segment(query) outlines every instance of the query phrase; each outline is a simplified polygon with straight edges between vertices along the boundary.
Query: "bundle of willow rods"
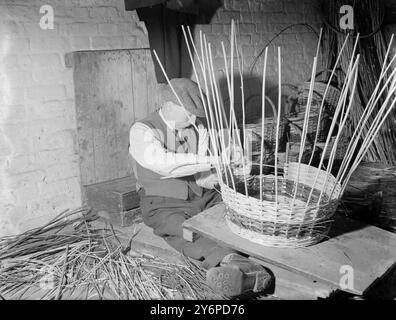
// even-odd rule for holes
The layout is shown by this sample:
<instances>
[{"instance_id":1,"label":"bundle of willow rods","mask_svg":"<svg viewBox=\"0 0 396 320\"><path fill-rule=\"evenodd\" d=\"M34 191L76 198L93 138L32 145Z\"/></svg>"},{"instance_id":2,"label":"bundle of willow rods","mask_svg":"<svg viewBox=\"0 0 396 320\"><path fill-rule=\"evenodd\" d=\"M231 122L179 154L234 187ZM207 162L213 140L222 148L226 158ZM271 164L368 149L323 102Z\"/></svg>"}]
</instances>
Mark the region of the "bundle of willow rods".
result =
<instances>
[{"instance_id":1,"label":"bundle of willow rods","mask_svg":"<svg viewBox=\"0 0 396 320\"><path fill-rule=\"evenodd\" d=\"M113 228L93 228L92 223L97 217L88 209L82 209L63 213L44 226L26 232L20 235L0 238L0 298L5 299L217 299L224 298L214 293L205 283L205 272L194 263L183 257L182 264L169 263L159 258L130 248L132 236L129 245L123 246Z\"/></svg>"},{"instance_id":2,"label":"bundle of willow rods","mask_svg":"<svg viewBox=\"0 0 396 320\"><path fill-rule=\"evenodd\" d=\"M373 0L347 1L336 0L334 1L323 1L323 10L327 24L325 47L340 51L340 49L345 40L346 33L338 28L339 16L339 9L342 5L349 4L354 6L354 28L353 32L355 36L360 38L357 50L360 53L361 59L360 73L358 79L356 96L354 98L356 101L356 106L350 115L351 123L350 132L356 130L357 125L369 103L370 95L374 90L378 82L382 77L382 81L386 81L388 74L381 75L381 65L388 62L386 55L386 47L383 34L381 30L384 14L383 1ZM396 112L392 111L390 115L381 128L381 135L377 136L370 147L367 151L366 160L370 162L381 162L391 166L396 164L396 131L394 125L396 117ZM353 47L353 41L351 36L341 56L341 68L346 71ZM367 135L369 127L363 129ZM329 63L331 66L334 61L330 59ZM335 56L338 54L334 52Z\"/></svg>"},{"instance_id":3,"label":"bundle of willow rods","mask_svg":"<svg viewBox=\"0 0 396 320\"><path fill-rule=\"evenodd\" d=\"M226 217L228 224L233 223L239 235L264 245L288 247L306 246L317 242L327 235L332 216L352 174L367 153L396 103L396 70L394 66L396 55L388 62L393 36L386 52L379 79L367 102L366 108L357 122L341 164L334 176L333 169L335 157L339 143L355 105L355 91L358 79L360 56L357 52L359 37L355 40L345 68L345 80L340 91L340 95L324 145L318 168L311 166L318 139L320 122L329 88L339 64L346 62L341 59L350 40L347 36L337 57L325 89L318 116L317 131L308 165L301 163L307 140L307 132L317 66L321 33L313 63L311 78L301 137L299 154L297 162L286 164L284 168L279 168L278 163L280 117L281 113L281 101L282 73L281 50L278 46L278 103L275 148L274 176L270 177L271 183L265 182L262 170L264 147L262 138L260 161L260 173L254 185L260 190L248 190L252 180L249 176L249 156L245 152L242 159L233 160L230 150L241 150L248 149L248 134L245 123L244 89L243 78L243 55L238 44L238 37L234 21L231 21L230 54L226 53L224 43L221 42L229 96L230 112L229 119L224 119L224 107L219 96L219 92L213 65L212 48L205 35L199 34L200 53L194 43L190 30L183 29L194 72L202 99L209 128L209 135L213 151L209 150L217 159L215 166L226 208ZM242 132L240 136L234 108L234 59L237 64L237 71L241 80L242 114ZM262 137L266 126L265 117L266 110L265 89L268 51L266 47L264 57L262 92ZM158 62L172 90L182 107L183 105L172 85L156 53L154 52ZM201 72L200 77L194 61L194 51ZM244 189L238 188L238 181L243 180ZM325 167L324 159L329 150L330 155ZM271 185L270 191L263 189L263 184ZM238 169L238 164L242 169L242 175ZM235 216L239 221L239 226L235 222ZM284 169L284 175L278 173Z\"/></svg>"}]
</instances>

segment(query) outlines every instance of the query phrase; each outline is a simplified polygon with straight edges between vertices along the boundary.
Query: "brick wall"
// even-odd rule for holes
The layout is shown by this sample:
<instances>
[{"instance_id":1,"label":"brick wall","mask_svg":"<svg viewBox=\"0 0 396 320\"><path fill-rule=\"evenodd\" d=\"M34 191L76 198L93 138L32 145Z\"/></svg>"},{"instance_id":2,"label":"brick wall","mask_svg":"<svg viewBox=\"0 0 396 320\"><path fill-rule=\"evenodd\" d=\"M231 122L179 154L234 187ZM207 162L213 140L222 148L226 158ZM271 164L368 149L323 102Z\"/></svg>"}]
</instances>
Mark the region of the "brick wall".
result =
<instances>
[{"instance_id":1,"label":"brick wall","mask_svg":"<svg viewBox=\"0 0 396 320\"><path fill-rule=\"evenodd\" d=\"M0 157L1 182L0 209L0 235L11 234L23 231L27 228L41 224L66 208L75 208L81 205L80 177L76 144L76 128L73 77L72 70L65 67L64 57L67 51L148 47L148 42L144 25L138 20L135 12L125 12L123 0L28 0L0 0ZM41 16L40 7L46 4L53 6L55 18L53 30L42 30L39 25Z\"/></svg>"},{"instance_id":2,"label":"brick wall","mask_svg":"<svg viewBox=\"0 0 396 320\"><path fill-rule=\"evenodd\" d=\"M195 30L195 39L199 39L199 30L207 35L207 40L213 44L215 56L214 60L215 68L220 78L224 78L224 62L220 42L224 41L227 52L229 52L230 23L232 19L239 21L240 46L244 57L244 74L247 85L247 95L260 93L264 55L258 60L251 75L248 71L253 60L273 36L289 25L299 23L305 23L310 25L318 32L322 23L316 8L317 0L224 0L224 7L219 9L209 25L200 25ZM267 82L267 89L277 85L277 47L281 46L282 60L282 83L296 84L308 79L311 73L313 60L318 40L317 36L304 26L295 26L285 32L272 42L269 48ZM276 90L272 90L273 94L269 93L276 102ZM233 65L237 68L236 59Z\"/></svg>"}]
</instances>

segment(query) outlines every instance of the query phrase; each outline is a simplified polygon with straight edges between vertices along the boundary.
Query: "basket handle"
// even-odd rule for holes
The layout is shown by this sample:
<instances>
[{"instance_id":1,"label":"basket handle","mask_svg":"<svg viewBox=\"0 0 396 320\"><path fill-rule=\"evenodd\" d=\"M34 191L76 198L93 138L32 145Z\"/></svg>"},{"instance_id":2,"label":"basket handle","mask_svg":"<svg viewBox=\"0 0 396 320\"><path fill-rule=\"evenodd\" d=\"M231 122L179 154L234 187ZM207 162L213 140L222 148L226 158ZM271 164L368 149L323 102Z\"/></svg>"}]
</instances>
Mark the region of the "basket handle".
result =
<instances>
[{"instance_id":1,"label":"basket handle","mask_svg":"<svg viewBox=\"0 0 396 320\"><path fill-rule=\"evenodd\" d=\"M331 69L324 69L316 73L315 78L315 79L320 75L324 73L329 74L330 74L334 71ZM336 74L338 73L334 73L334 77L336 78L337 84L337 88L340 83L340 80L338 75ZM345 74L342 68L338 67L336 70L336 71L340 71ZM310 78L305 82L310 82L311 80L311 76Z\"/></svg>"},{"instance_id":2,"label":"basket handle","mask_svg":"<svg viewBox=\"0 0 396 320\"><path fill-rule=\"evenodd\" d=\"M271 107L273 111L274 116L277 117L277 111L273 102L266 94L265 96L265 100L267 100ZM257 94L253 95L252 95L247 99L245 101L245 105L247 105L250 101L252 99L257 97L261 97L261 95Z\"/></svg>"}]
</instances>

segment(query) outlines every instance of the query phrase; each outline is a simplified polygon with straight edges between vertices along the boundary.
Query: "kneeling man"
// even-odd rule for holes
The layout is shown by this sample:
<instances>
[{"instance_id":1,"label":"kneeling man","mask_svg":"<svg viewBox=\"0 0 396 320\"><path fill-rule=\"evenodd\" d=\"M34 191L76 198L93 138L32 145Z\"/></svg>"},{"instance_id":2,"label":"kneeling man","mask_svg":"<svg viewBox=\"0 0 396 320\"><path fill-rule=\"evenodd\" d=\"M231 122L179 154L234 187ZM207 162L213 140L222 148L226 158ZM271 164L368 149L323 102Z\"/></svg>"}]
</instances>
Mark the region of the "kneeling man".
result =
<instances>
[{"instance_id":1,"label":"kneeling man","mask_svg":"<svg viewBox=\"0 0 396 320\"><path fill-rule=\"evenodd\" d=\"M189 79L172 79L171 84L182 103L182 106L168 85L162 91L160 108L143 119L135 123L130 130L130 153L132 157L144 223L153 229L155 234L165 239L167 243L188 257L202 261L202 266L207 270L207 283L219 293L229 296L236 296L250 291L259 292L267 288L272 279L263 267L231 249L221 246L209 239L201 237L194 242L189 242L183 239L183 230L182 225L184 221L221 201L221 196L214 188L218 177L210 170L218 159L208 155L208 131L197 118L205 118L205 112L197 84ZM192 124L198 129L198 133Z\"/></svg>"}]
</instances>

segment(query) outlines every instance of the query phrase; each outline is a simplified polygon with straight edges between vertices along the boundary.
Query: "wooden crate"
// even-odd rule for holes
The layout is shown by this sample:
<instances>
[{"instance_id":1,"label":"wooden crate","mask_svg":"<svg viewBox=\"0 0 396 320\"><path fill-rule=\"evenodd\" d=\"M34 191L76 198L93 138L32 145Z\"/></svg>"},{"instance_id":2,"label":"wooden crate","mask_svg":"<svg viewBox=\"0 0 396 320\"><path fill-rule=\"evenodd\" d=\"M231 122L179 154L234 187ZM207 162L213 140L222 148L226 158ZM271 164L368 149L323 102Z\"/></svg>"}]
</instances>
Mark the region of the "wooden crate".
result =
<instances>
[{"instance_id":1,"label":"wooden crate","mask_svg":"<svg viewBox=\"0 0 396 320\"><path fill-rule=\"evenodd\" d=\"M127 226L131 224L134 217L139 216L139 197L136 191L136 185L135 187L136 179L132 176L128 176L128 177L107 181L86 186L87 205L92 208L95 212L104 211L108 213L110 217L110 222L115 225L123 226Z\"/></svg>"}]
</instances>

